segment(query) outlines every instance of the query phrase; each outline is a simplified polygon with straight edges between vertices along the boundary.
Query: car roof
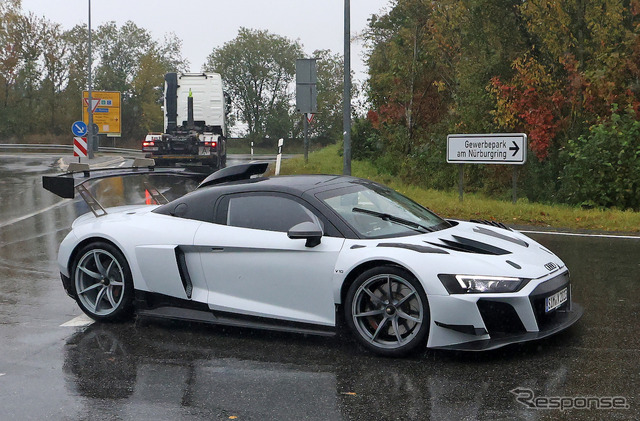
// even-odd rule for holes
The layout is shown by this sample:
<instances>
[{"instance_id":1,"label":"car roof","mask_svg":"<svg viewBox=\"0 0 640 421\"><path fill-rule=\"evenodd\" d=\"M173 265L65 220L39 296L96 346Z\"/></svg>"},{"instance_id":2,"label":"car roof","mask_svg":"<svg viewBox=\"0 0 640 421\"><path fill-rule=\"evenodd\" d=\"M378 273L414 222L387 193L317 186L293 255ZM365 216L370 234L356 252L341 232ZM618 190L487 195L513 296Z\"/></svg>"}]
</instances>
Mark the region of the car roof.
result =
<instances>
[{"instance_id":1,"label":"car roof","mask_svg":"<svg viewBox=\"0 0 640 421\"><path fill-rule=\"evenodd\" d=\"M158 207L152 212L184 218L211 222L214 214L213 210L221 196L238 193L258 193L262 192L271 193L289 194L301 198L317 208L326 207L315 195L321 192L352 186L356 184L366 186L381 186L373 181L342 175L287 175L285 176L261 177L225 182L201 187L192 192L164 205Z\"/></svg>"},{"instance_id":2,"label":"car roof","mask_svg":"<svg viewBox=\"0 0 640 421\"><path fill-rule=\"evenodd\" d=\"M208 190L211 194L213 191L223 193L241 192L248 191L274 191L290 193L301 196L304 193L312 190L322 191L340 187L351 184L377 184L371 181L349 176L337 175L286 175L284 176L261 177L223 183L212 186L208 186L197 190L193 194L199 191L206 195Z\"/></svg>"}]
</instances>

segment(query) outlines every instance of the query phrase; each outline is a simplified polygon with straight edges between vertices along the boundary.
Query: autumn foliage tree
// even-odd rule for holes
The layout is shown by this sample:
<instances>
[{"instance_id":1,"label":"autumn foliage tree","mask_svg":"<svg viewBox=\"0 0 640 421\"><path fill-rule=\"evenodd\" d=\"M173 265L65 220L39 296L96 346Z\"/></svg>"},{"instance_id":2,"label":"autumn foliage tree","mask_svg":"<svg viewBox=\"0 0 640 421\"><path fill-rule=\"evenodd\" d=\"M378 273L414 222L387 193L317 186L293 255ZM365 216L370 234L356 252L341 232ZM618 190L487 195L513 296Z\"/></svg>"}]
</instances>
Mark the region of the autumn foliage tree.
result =
<instances>
[{"instance_id":1,"label":"autumn foliage tree","mask_svg":"<svg viewBox=\"0 0 640 421\"><path fill-rule=\"evenodd\" d=\"M419 179L428 184L448 171L445 163L434 169L435 160L425 161L418 152L435 144L441 146L429 149L443 164L444 160L444 142L448 133L524 132L528 134L531 158L523 169L522 188L530 198L538 200L570 200L562 183L567 182L563 174L586 174L580 171L567 172L565 167L586 165L587 160L578 160L567 152L569 145L584 145L595 137L587 135L597 127L606 127L616 108L625 110L625 118L630 118L629 110L640 120L640 0L619 1L603 0L529 0L525 1L445 0L434 2L422 0L397 0L386 14L373 17L368 30L370 77L368 93L372 109L367 116L385 145L403 144L404 163L421 160L422 165L409 165L415 173L423 173ZM470 184L486 191L508 179L498 166L472 166ZM618 127L636 127L629 123ZM375 138L376 134L367 133L368 138ZM611 148L619 147L612 139Z\"/></svg>"},{"instance_id":2,"label":"autumn foliage tree","mask_svg":"<svg viewBox=\"0 0 640 421\"><path fill-rule=\"evenodd\" d=\"M33 134L43 136L68 134L70 123L81 118L81 91L87 89L87 51L88 33L87 27L80 24L66 31L57 23L31 13L23 13L20 0L1 0L0 5L0 136L4 141L13 137L20 139ZM149 130L162 130L161 96L164 72L172 71L184 71L189 65L181 56L181 41L170 33L161 40L154 39L149 31L129 21L120 26L111 22L99 26L94 33L94 89L121 91L123 96L123 137L138 140Z\"/></svg>"}]
</instances>

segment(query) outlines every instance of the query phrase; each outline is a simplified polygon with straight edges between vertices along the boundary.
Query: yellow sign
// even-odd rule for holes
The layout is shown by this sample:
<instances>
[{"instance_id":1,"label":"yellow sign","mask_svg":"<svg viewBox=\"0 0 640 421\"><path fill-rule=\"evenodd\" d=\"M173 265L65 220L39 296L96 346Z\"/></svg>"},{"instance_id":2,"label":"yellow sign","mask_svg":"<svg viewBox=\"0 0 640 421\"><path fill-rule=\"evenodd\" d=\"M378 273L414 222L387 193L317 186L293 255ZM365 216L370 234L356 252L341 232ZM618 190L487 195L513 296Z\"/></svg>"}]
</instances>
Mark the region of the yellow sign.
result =
<instances>
[{"instance_id":1,"label":"yellow sign","mask_svg":"<svg viewBox=\"0 0 640 421\"><path fill-rule=\"evenodd\" d=\"M98 126L99 134L105 134L110 137L121 137L121 93L112 91L92 91L92 96L93 122ZM88 91L83 91L83 99L82 103L83 113L83 121L88 124Z\"/></svg>"}]
</instances>

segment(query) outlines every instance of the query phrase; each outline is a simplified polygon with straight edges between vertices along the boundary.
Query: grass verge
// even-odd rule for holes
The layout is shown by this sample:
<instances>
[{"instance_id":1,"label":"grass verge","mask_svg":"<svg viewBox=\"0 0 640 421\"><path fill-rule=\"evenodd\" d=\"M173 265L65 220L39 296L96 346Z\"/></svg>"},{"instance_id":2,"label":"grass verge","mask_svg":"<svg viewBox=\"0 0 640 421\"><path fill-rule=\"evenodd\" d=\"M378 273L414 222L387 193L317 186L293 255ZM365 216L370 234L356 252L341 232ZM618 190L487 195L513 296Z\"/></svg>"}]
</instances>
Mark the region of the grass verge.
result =
<instances>
[{"instance_id":1,"label":"grass verge","mask_svg":"<svg viewBox=\"0 0 640 421\"><path fill-rule=\"evenodd\" d=\"M499 221L511 225L522 225L573 230L592 230L636 233L640 231L640 213L629 211L592 209L588 210L561 204L549 205L529 202L525 199L519 199L516 204L488 198L480 194L465 193L463 202L459 201L457 192L433 190L406 184L389 175L381 174L369 162L352 161L352 175L373 180L388 186L400 192L426 207L443 216L458 219L485 219ZM283 161L281 174L342 174L342 159L338 154L339 146L333 145L311 153L309 157L309 161L306 165L302 157Z\"/></svg>"}]
</instances>

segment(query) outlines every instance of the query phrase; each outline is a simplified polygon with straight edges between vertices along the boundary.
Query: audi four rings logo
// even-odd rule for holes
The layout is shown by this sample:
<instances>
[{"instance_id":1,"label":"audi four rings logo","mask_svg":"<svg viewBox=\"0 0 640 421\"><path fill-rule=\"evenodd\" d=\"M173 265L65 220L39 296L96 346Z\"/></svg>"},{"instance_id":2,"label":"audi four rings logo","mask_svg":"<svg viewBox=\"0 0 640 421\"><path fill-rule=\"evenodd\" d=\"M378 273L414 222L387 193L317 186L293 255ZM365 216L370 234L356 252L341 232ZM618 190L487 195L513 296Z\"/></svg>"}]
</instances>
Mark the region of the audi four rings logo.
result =
<instances>
[{"instance_id":1,"label":"audi four rings logo","mask_svg":"<svg viewBox=\"0 0 640 421\"><path fill-rule=\"evenodd\" d=\"M548 270L550 271L556 269L557 267L557 265L555 263L551 262L548 263L543 266Z\"/></svg>"}]
</instances>

